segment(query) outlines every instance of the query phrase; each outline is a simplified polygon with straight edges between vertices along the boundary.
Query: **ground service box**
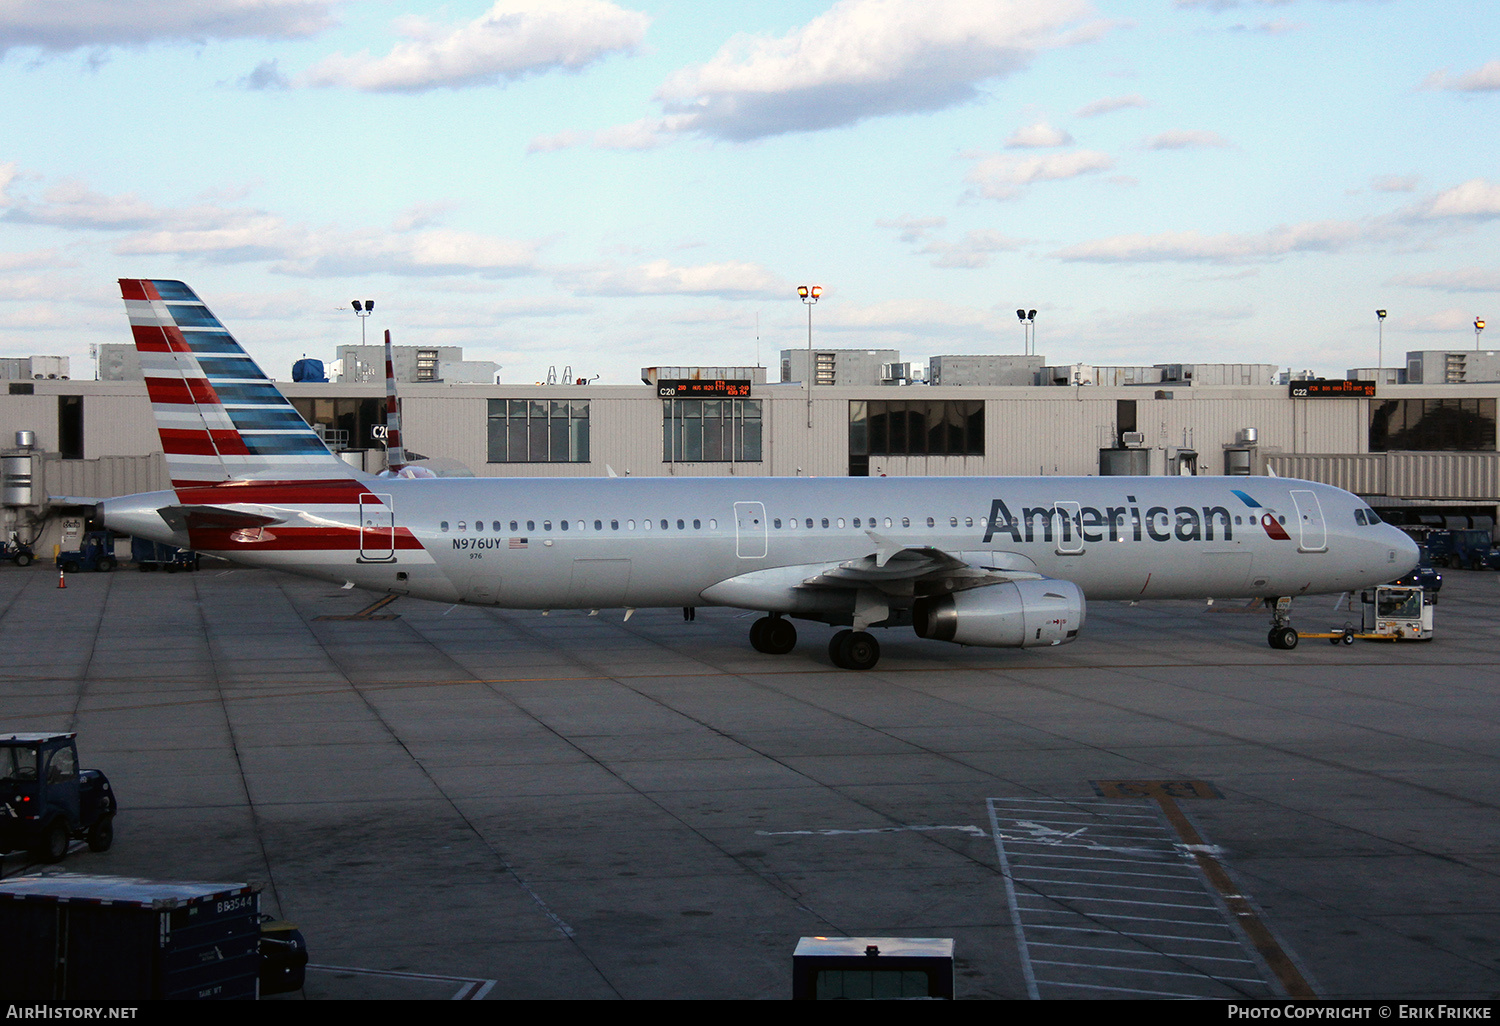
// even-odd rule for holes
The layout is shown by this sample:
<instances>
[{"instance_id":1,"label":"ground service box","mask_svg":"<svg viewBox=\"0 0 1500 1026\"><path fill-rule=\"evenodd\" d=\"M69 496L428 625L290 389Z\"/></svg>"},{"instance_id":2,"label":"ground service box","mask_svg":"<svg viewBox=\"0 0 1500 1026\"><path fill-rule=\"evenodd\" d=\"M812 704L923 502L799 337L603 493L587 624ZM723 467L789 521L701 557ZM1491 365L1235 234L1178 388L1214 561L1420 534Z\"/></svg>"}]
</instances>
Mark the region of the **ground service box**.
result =
<instances>
[{"instance_id":1,"label":"ground service box","mask_svg":"<svg viewBox=\"0 0 1500 1026\"><path fill-rule=\"evenodd\" d=\"M0 879L0 998L13 1001L121 1001L167 999L255 999L258 995L259 894L251 886L235 883L160 882L136 879L56 873Z\"/></svg>"}]
</instances>

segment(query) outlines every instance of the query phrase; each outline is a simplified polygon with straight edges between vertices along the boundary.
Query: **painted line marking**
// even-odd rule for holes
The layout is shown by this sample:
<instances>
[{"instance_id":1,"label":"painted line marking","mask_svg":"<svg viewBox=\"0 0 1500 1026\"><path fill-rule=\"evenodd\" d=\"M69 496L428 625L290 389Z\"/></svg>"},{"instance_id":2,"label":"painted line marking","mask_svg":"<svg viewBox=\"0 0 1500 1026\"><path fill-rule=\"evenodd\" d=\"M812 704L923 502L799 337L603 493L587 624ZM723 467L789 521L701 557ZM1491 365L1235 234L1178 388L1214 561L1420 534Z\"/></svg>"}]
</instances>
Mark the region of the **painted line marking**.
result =
<instances>
[{"instance_id":1,"label":"painted line marking","mask_svg":"<svg viewBox=\"0 0 1500 1026\"><path fill-rule=\"evenodd\" d=\"M400 971L390 971L316 964L308 964L305 970L424 981L431 982L461 984L450 1000L481 1000L499 981L494 980L437 974L428 974Z\"/></svg>"}]
</instances>

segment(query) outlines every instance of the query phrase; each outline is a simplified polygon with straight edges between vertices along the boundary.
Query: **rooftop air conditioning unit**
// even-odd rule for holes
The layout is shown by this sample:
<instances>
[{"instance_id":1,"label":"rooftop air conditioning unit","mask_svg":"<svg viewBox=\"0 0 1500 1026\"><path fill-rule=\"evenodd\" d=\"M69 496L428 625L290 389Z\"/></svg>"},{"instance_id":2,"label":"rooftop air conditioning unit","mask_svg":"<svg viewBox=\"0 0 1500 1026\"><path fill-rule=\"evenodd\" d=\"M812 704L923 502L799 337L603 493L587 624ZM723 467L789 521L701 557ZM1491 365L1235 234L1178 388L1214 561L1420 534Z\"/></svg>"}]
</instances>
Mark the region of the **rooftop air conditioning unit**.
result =
<instances>
[{"instance_id":1,"label":"rooftop air conditioning unit","mask_svg":"<svg viewBox=\"0 0 1500 1026\"><path fill-rule=\"evenodd\" d=\"M1140 448L1145 446L1145 436L1143 432L1133 431L1129 431L1122 434L1122 441L1124 446L1128 448Z\"/></svg>"}]
</instances>

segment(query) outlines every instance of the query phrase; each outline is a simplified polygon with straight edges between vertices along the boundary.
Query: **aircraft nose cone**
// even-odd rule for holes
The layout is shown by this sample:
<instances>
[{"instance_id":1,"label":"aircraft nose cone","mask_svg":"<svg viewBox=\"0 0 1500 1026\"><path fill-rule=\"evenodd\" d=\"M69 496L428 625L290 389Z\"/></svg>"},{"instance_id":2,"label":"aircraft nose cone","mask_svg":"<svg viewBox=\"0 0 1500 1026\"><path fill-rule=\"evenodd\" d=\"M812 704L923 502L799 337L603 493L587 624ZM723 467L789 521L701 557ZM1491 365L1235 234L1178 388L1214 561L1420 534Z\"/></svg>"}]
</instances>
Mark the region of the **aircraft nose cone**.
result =
<instances>
[{"instance_id":1,"label":"aircraft nose cone","mask_svg":"<svg viewBox=\"0 0 1500 1026\"><path fill-rule=\"evenodd\" d=\"M1400 572L1393 576L1401 577L1411 572L1418 564L1420 560L1420 553L1418 545L1410 536L1396 528L1392 527L1391 531L1397 536L1393 541L1396 546L1396 561L1401 567Z\"/></svg>"}]
</instances>

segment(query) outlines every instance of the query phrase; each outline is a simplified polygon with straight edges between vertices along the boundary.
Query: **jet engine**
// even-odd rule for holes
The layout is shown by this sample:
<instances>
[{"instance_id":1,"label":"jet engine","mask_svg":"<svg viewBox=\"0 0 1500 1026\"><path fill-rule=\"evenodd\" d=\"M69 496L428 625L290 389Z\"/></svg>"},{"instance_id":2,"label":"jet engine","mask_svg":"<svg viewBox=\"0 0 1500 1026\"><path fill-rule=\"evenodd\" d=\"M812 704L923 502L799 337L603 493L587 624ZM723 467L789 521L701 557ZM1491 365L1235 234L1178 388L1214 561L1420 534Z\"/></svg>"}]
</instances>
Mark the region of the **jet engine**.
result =
<instances>
[{"instance_id":1,"label":"jet engine","mask_svg":"<svg viewBox=\"0 0 1500 1026\"><path fill-rule=\"evenodd\" d=\"M913 626L919 637L981 647L1029 647L1059 645L1073 641L1084 625L1086 609L1084 596L1079 586L1065 580L1045 579L1011 581L918 600L913 607Z\"/></svg>"}]
</instances>

